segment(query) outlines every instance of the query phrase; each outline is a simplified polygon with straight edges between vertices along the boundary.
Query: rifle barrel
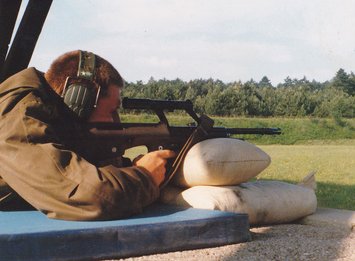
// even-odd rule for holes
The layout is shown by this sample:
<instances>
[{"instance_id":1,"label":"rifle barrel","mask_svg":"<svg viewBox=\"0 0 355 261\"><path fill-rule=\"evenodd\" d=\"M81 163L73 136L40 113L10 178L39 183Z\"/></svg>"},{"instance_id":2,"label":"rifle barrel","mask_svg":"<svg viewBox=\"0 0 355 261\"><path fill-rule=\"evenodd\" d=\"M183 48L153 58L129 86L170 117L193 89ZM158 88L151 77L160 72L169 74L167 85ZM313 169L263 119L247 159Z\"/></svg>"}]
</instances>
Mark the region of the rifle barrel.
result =
<instances>
[{"instance_id":1,"label":"rifle barrel","mask_svg":"<svg viewBox=\"0 0 355 261\"><path fill-rule=\"evenodd\" d=\"M281 129L279 128L229 128L225 130L227 131L226 132L232 135L235 134L254 134L271 135L277 135L281 134Z\"/></svg>"}]
</instances>

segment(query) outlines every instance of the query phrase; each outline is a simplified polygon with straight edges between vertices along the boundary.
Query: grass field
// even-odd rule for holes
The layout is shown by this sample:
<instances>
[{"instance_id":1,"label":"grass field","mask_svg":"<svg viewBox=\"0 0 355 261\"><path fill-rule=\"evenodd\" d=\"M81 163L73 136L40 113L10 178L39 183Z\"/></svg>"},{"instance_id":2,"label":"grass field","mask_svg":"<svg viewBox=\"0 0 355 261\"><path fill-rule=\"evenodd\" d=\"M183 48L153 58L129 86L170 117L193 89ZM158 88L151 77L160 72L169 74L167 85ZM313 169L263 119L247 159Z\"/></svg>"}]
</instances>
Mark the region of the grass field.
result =
<instances>
[{"instance_id":1,"label":"grass field","mask_svg":"<svg viewBox=\"0 0 355 261\"><path fill-rule=\"evenodd\" d=\"M347 209L355 210L355 145L268 145L258 146L269 154L272 160L272 164L257 177L261 179L281 180L293 183L297 183L303 179L309 172L316 171L317 191L316 191L319 207L325 207Z\"/></svg>"},{"instance_id":2,"label":"grass field","mask_svg":"<svg viewBox=\"0 0 355 261\"><path fill-rule=\"evenodd\" d=\"M215 125L229 127L281 127L283 134L278 136L263 136L259 135L249 136L243 136L249 141L256 144L271 156L272 164L257 177L263 179L281 180L293 183L297 183L303 179L309 172L316 171L318 206L355 210L355 119L328 119L306 118L222 118L214 117ZM151 115L123 115L122 119L127 122L147 122L158 121ZM184 125L192 120L187 117L169 115L169 121L174 125Z\"/></svg>"}]
</instances>

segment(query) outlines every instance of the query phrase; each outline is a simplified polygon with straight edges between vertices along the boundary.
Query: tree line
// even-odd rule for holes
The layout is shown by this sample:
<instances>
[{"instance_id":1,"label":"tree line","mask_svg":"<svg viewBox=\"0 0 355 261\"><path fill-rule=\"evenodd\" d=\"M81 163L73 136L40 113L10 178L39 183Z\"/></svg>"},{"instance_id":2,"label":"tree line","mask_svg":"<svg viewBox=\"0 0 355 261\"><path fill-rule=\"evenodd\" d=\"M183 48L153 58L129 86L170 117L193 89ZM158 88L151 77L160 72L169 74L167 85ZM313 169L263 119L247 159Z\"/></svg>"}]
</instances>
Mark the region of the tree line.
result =
<instances>
[{"instance_id":1,"label":"tree line","mask_svg":"<svg viewBox=\"0 0 355 261\"><path fill-rule=\"evenodd\" d=\"M259 82L252 80L243 83L240 81L225 83L220 80L208 79L200 79L192 80L187 82L180 79L170 80L165 79L157 80L151 77L147 84L140 81L126 83L123 96L134 98L145 98L171 100L184 100L189 99L193 102L195 110L199 113L204 113L217 116L249 116L272 117L300 117L304 116L325 117L340 117L353 118L355 115L355 76L353 72L348 73L343 69L339 69L331 80L324 82L319 82L314 80L310 81L305 77L301 79L292 79L288 77L281 83L274 87L266 75Z\"/></svg>"}]
</instances>

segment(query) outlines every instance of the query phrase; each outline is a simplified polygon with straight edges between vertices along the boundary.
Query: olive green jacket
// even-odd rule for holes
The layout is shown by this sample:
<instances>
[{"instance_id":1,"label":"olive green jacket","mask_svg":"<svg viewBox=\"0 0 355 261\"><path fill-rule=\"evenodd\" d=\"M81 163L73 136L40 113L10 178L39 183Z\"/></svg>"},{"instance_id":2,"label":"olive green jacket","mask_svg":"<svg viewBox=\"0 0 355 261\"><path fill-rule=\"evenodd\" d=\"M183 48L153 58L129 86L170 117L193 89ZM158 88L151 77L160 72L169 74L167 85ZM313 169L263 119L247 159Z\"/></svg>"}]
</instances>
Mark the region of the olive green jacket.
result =
<instances>
[{"instance_id":1,"label":"olive green jacket","mask_svg":"<svg viewBox=\"0 0 355 261\"><path fill-rule=\"evenodd\" d=\"M28 68L11 77L0 85L0 211L6 209L22 209L28 203L51 218L74 220L104 220L120 218L141 212L142 208L154 202L159 195L159 189L143 169L136 167L123 167L113 164L101 166L94 161L95 148L90 148L81 138L80 124L58 96L46 83L42 73L33 68Z\"/></svg>"}]
</instances>

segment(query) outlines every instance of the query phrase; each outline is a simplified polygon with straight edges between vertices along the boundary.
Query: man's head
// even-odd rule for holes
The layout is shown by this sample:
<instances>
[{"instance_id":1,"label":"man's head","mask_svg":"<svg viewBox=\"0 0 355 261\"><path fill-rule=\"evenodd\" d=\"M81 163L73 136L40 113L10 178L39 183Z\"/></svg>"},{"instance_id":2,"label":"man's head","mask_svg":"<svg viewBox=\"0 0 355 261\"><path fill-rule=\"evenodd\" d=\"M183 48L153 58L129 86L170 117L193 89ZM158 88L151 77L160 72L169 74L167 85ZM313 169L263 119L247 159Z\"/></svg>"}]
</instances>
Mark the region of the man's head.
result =
<instances>
[{"instance_id":1,"label":"man's head","mask_svg":"<svg viewBox=\"0 0 355 261\"><path fill-rule=\"evenodd\" d=\"M94 103L90 106L89 111L87 116L89 121L112 121L112 113L115 113L120 104L120 91L123 87L124 83L122 78L115 68L108 62L99 56L91 54L87 52L77 51L72 51L62 55L55 60L45 74L46 80L56 93L62 96L68 96L68 91L71 92L75 95L78 93L82 93L82 90L89 91L93 99L98 101L95 108ZM80 67L90 67L91 64L93 68L89 69L92 73L94 77L87 79L79 75ZM78 92L73 92L72 89L78 89ZM80 87L84 85L84 89ZM84 74L89 70L84 71Z\"/></svg>"}]
</instances>

